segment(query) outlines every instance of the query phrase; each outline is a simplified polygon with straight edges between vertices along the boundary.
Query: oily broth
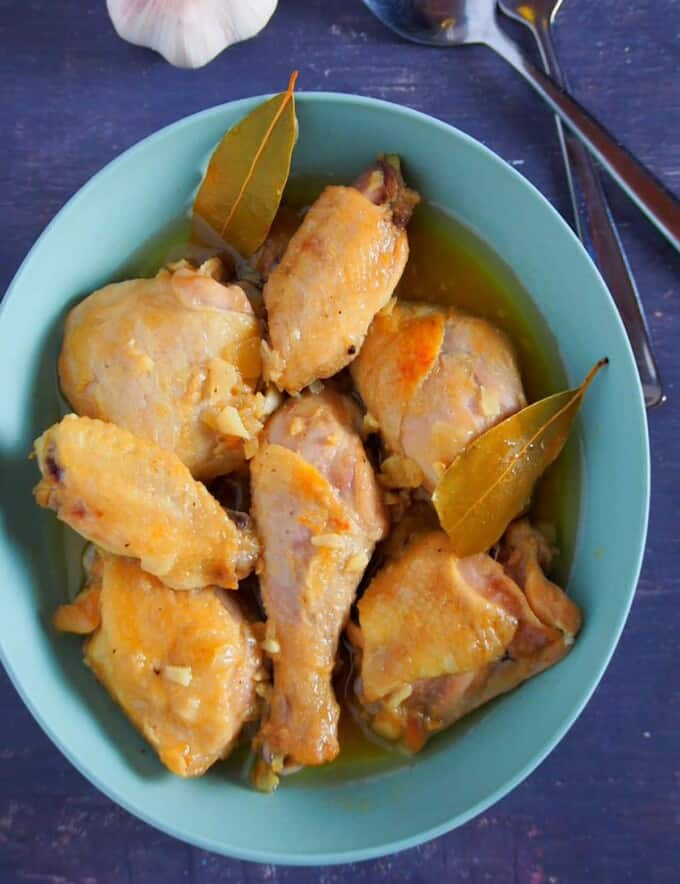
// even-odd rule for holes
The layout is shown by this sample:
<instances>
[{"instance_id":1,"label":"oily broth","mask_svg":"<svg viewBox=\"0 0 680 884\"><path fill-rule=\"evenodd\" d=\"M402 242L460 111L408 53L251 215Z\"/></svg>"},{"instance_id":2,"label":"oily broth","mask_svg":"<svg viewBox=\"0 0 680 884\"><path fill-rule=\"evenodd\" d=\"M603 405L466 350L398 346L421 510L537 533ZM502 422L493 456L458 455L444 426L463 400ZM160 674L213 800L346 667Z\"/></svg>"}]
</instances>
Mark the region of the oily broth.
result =
<instances>
[{"instance_id":1,"label":"oily broth","mask_svg":"<svg viewBox=\"0 0 680 884\"><path fill-rule=\"evenodd\" d=\"M532 401L566 388L566 379L555 340L531 298L512 271L480 236L460 220L428 204L419 204L409 226L410 258L397 290L398 297L450 305L488 320L504 330L514 344L528 401ZM339 726L340 755L334 763L323 768L305 770L295 776L296 782L305 783L351 776L408 763L401 753L387 748L360 725L352 711L352 685L354 678L351 653L342 641L334 683L341 710ZM574 548L580 484L578 446L572 439L558 460L537 485L531 508L533 519L553 524L559 553L554 563L553 576L559 582L566 582ZM187 241L190 225L188 218L184 217L165 228L132 257L119 277L152 276L167 260L178 260ZM295 178L288 183L283 201L297 210L312 204L327 182L317 178ZM249 769L247 746L243 745L227 759L228 776Z\"/></svg>"}]
</instances>

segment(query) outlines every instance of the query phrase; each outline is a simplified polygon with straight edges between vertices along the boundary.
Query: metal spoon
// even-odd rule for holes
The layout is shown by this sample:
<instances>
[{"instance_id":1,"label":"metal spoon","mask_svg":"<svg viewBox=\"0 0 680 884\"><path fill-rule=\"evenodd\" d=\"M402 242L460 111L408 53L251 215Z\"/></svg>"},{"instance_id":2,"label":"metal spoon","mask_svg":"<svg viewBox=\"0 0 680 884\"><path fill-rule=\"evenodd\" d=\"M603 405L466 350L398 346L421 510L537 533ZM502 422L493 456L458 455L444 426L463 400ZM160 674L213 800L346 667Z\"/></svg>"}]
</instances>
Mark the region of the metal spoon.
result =
<instances>
[{"instance_id":1,"label":"metal spoon","mask_svg":"<svg viewBox=\"0 0 680 884\"><path fill-rule=\"evenodd\" d=\"M522 75L549 105L569 126L648 217L675 247L680 251L680 202L600 124L579 104L549 77L525 58L517 45L499 27L496 20L495 0L363 0L364 4L387 26L406 40L435 47L446 47L473 44L483 44L494 50Z\"/></svg>"},{"instance_id":2,"label":"metal spoon","mask_svg":"<svg viewBox=\"0 0 680 884\"><path fill-rule=\"evenodd\" d=\"M661 403L665 398L640 298L599 177L591 157L574 135L564 130L560 118L555 117L561 146L578 234L599 265L626 328L641 379L646 406L650 408ZM535 37L545 69L562 89L567 85L552 41L551 26L564 0L498 0L499 7L506 14L528 27Z\"/></svg>"}]
</instances>

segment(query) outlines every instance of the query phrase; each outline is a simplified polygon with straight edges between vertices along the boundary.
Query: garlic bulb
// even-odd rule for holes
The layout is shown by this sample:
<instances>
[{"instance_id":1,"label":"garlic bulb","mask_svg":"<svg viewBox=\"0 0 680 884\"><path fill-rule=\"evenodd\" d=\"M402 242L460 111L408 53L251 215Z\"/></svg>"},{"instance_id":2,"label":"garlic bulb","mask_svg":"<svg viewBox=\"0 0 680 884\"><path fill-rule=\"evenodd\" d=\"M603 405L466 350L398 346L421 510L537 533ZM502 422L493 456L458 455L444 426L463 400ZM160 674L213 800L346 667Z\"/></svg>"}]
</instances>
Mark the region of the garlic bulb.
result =
<instances>
[{"instance_id":1,"label":"garlic bulb","mask_svg":"<svg viewBox=\"0 0 680 884\"><path fill-rule=\"evenodd\" d=\"M173 65L180 67L197 68L206 64L228 46L256 35L270 19L277 5L277 0L106 0L109 14L119 36L132 43L154 49Z\"/></svg>"}]
</instances>

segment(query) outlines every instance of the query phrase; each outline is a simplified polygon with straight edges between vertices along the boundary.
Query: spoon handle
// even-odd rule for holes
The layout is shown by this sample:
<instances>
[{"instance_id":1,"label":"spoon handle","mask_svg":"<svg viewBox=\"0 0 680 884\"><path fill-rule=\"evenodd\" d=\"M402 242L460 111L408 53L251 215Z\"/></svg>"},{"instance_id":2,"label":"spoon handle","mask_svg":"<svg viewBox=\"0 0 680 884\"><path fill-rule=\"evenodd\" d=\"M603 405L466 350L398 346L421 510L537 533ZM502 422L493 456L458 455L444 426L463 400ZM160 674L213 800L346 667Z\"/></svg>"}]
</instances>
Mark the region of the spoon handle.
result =
<instances>
[{"instance_id":1,"label":"spoon handle","mask_svg":"<svg viewBox=\"0 0 680 884\"><path fill-rule=\"evenodd\" d=\"M571 132L564 130L560 118L555 117L570 190L578 234L586 247L595 257L609 288L627 332L641 379L646 406L652 408L664 400L663 389L640 297L601 182L593 161L585 148ZM555 50L548 19L539 19L532 27L546 71L561 88L566 88L566 81Z\"/></svg>"},{"instance_id":2,"label":"spoon handle","mask_svg":"<svg viewBox=\"0 0 680 884\"><path fill-rule=\"evenodd\" d=\"M497 27L489 29L485 42L523 76L561 119L565 122L659 230L676 248L680 251L680 202L598 122L574 99L556 84L552 78L532 64L523 54L516 43Z\"/></svg>"}]
</instances>

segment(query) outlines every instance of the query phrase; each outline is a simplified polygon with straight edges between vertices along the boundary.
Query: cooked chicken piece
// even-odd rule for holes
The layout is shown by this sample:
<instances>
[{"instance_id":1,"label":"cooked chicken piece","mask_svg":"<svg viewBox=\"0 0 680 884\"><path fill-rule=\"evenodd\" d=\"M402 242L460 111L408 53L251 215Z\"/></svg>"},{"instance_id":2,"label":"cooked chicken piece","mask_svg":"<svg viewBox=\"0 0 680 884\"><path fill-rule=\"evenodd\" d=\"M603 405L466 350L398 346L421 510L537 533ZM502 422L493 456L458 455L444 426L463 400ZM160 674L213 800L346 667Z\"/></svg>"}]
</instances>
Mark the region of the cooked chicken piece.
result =
<instances>
[{"instance_id":1,"label":"cooked chicken piece","mask_svg":"<svg viewBox=\"0 0 680 884\"><path fill-rule=\"evenodd\" d=\"M499 560L503 565L505 571L524 591L530 606L540 620L557 628L568 636L575 636L580 630L582 622L580 609L564 592L561 588L548 579L544 572L549 569L553 555L553 550L542 533L530 524L527 519L519 519L510 525L505 534L499 552Z\"/></svg>"},{"instance_id":2,"label":"cooked chicken piece","mask_svg":"<svg viewBox=\"0 0 680 884\"><path fill-rule=\"evenodd\" d=\"M211 587L178 594L141 569L134 560L105 555L101 561L101 577L84 593L97 593L99 622L85 646L85 662L158 753L163 763L175 774L186 777L201 776L215 761L228 755L245 721L254 718L257 712L256 682L265 678L258 643L235 598ZM83 593L74 605L64 606L54 615L57 627L82 600Z\"/></svg>"},{"instance_id":3,"label":"cooked chicken piece","mask_svg":"<svg viewBox=\"0 0 680 884\"><path fill-rule=\"evenodd\" d=\"M375 577L358 604L362 641L362 669L363 695L369 702L383 698L423 678L468 671L501 657L515 634L518 620L504 608L495 603L496 588L492 591L493 581L499 584L508 580L503 575L501 566L484 554L459 560L452 555L446 535L439 530L424 535L411 543L401 557L388 563Z\"/></svg>"},{"instance_id":4,"label":"cooked chicken piece","mask_svg":"<svg viewBox=\"0 0 680 884\"><path fill-rule=\"evenodd\" d=\"M453 309L398 301L391 310L384 310L375 317L363 347L351 370L357 387L370 414L379 424L384 441L390 451L414 462L422 470L424 486L431 492L444 471L471 440L493 425L523 407L526 402L513 349L505 335L484 320L465 315Z\"/></svg>"},{"instance_id":5,"label":"cooked chicken piece","mask_svg":"<svg viewBox=\"0 0 680 884\"><path fill-rule=\"evenodd\" d=\"M251 571L258 553L257 541L247 529L239 530L201 482L195 481L176 455L111 424L69 414L63 420L46 431L34 444L42 478L34 492L38 505L55 510L58 517L83 536L106 551L139 559L142 568L175 589L190 589L214 584L226 588L236 588L239 580Z\"/></svg>"},{"instance_id":6,"label":"cooked chicken piece","mask_svg":"<svg viewBox=\"0 0 680 884\"><path fill-rule=\"evenodd\" d=\"M359 582L376 543L386 532L386 523L375 478L358 435L359 411L349 399L326 390L320 395L306 394L290 401L270 419L265 430L266 442L252 461L251 477L254 514L263 550L260 576L262 596L267 616L265 648L273 660L274 683L269 708L257 740L263 757L275 773L294 765L318 765L332 760L339 751L337 733L339 709L330 683L339 639Z\"/></svg>"},{"instance_id":7,"label":"cooked chicken piece","mask_svg":"<svg viewBox=\"0 0 680 884\"><path fill-rule=\"evenodd\" d=\"M260 375L260 325L243 290L238 285L224 285L207 274L219 264L214 258L197 271L185 263L173 272L164 268L154 279L140 279L109 285L85 298L68 315L58 372L64 394L77 414L110 421L175 453L197 478L205 479L232 471L244 463L244 440L255 436L262 426L260 411L263 397L254 394Z\"/></svg>"},{"instance_id":8,"label":"cooked chicken piece","mask_svg":"<svg viewBox=\"0 0 680 884\"><path fill-rule=\"evenodd\" d=\"M568 652L581 623L580 612L571 600L542 574L539 558L547 568L551 551L543 539L525 520L510 527L499 554L506 567L485 554L459 559L453 554L445 534L439 530L418 536L374 578L358 604L359 625L350 624L349 633L357 651L360 673L355 689L364 715L378 735L401 742L412 751L418 751L431 734L448 726L468 712L557 662Z\"/></svg>"},{"instance_id":9,"label":"cooked chicken piece","mask_svg":"<svg viewBox=\"0 0 680 884\"><path fill-rule=\"evenodd\" d=\"M419 197L405 187L396 159L381 161L358 181L355 187L328 186L314 203L290 241L280 262L270 275L264 289L264 299L268 314L270 344L264 346L264 375L284 391L297 392L317 379L331 377L349 363L360 348L374 314L388 302L402 274L408 255L408 242L404 227Z\"/></svg>"}]
</instances>

